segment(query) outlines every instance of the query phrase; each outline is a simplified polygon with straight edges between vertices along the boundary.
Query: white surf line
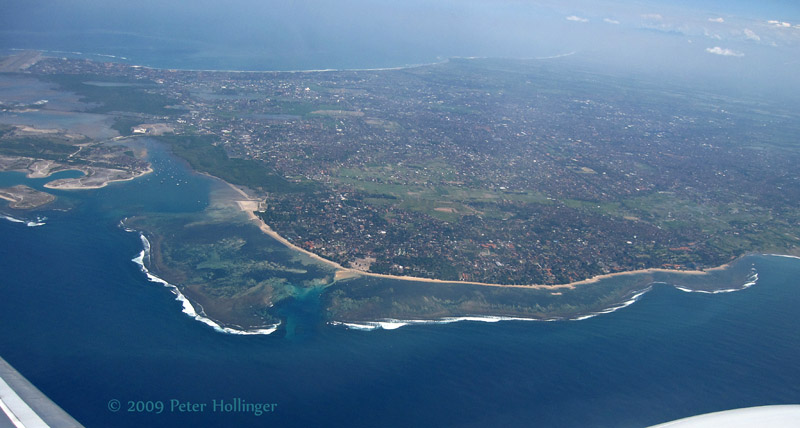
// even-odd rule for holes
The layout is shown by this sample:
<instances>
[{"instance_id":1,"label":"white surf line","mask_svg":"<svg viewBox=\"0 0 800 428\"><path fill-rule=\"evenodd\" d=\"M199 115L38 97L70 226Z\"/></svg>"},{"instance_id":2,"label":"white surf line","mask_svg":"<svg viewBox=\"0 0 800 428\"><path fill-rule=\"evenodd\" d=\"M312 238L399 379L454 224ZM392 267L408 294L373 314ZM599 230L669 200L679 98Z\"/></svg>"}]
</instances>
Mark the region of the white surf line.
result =
<instances>
[{"instance_id":1,"label":"white surf line","mask_svg":"<svg viewBox=\"0 0 800 428\"><path fill-rule=\"evenodd\" d=\"M800 257L794 255L776 254L766 254L764 255L775 257L779 257L796 259L800 259Z\"/></svg>"},{"instance_id":2,"label":"white surf line","mask_svg":"<svg viewBox=\"0 0 800 428\"><path fill-rule=\"evenodd\" d=\"M9 418L16 428L49 428L49 426L32 408L23 400L17 394L5 381L1 376L0 379L0 408Z\"/></svg>"},{"instance_id":3,"label":"white surf line","mask_svg":"<svg viewBox=\"0 0 800 428\"><path fill-rule=\"evenodd\" d=\"M150 261L150 243L143 233L139 232L140 238L143 244L143 248L138 255L130 260L138 265L149 281L161 284L176 296L176 300L180 302L182 306L182 312L192 318L211 327L218 332L239 335L267 335L276 331L281 322L274 324L266 328L247 330L241 330L230 327L223 326L211 319L207 317L200 304L200 313L197 312L193 303L187 299L177 286L151 273L145 264L145 258ZM127 229L122 221L121 224L126 231L135 232L133 229Z\"/></svg>"}]
</instances>

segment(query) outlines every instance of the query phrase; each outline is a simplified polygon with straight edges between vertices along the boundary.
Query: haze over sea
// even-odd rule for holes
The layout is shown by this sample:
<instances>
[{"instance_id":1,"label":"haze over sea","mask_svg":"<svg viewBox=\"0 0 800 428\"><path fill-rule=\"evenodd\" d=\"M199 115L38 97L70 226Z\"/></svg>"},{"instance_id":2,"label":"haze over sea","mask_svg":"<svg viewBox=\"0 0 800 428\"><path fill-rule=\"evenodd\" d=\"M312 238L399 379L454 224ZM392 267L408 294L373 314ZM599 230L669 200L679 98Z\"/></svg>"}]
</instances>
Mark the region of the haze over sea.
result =
<instances>
[{"instance_id":1,"label":"haze over sea","mask_svg":"<svg viewBox=\"0 0 800 428\"><path fill-rule=\"evenodd\" d=\"M765 0L756 3L742 0L663 1L659 0L594 2L583 0L558 1L422 0L373 2L369 0L266 2L255 0L234 0L227 2L177 0L169 2L150 0L135 2L86 0L52 3L8 0L0 20L0 49L44 49L53 55L128 62L132 64L162 68L226 70L276 70L353 69L395 67L437 62L453 57L547 58L569 56L579 64L590 65L594 71L650 76L660 81L677 81L736 95L755 95L795 102L800 83L796 68L800 38L800 6L792 0Z\"/></svg>"},{"instance_id":2,"label":"haze over sea","mask_svg":"<svg viewBox=\"0 0 800 428\"><path fill-rule=\"evenodd\" d=\"M223 334L185 315L169 289L149 281L132 259L143 249L139 236L118 226L130 213L201 209L207 206L212 179L193 173L182 163L153 145L149 152L156 172L136 180L84 192L53 192L61 199L37 228L0 218L0 355L57 403L88 427L259 426L398 426L642 426L697 414L742 407L800 402L800 316L800 259L756 255L749 258L758 273L758 284L739 292L716 294L688 293L659 284L634 304L618 311L581 321L484 323L478 322L409 326L394 330L356 331L323 323L309 301L285 308L291 326L266 337ZM273 37L252 40L235 50L238 35L221 36L228 24L216 27L219 44L201 36L188 45L187 28L202 32L195 13L177 21L173 30L165 29L172 16L158 16L138 32L132 29L148 8L119 8L109 16L87 15L78 20L63 19L47 32L47 17L80 15L98 4L88 1L75 3L76 13L60 6L47 10L20 1L18 10L1 18L0 49L41 49L64 55L161 67L200 69L302 69L390 67L442 60L449 56L492 55L491 45L513 37L515 26L493 40L479 37L492 32L480 26L468 50L449 37L424 50L422 40L443 22L432 19L448 15L448 6L417 23L424 34L401 45L386 32L368 41L369 26L356 33L339 34L340 23L292 34L288 26L271 26L254 18L246 23ZM575 34L521 50L522 40L497 56L546 57L574 51L583 47ZM274 413L213 412L212 400L231 402L237 398L250 403L278 403ZM40 189L45 181L29 179L18 173L0 173L0 188L24 183ZM794 4L771 2L756 17L764 21L788 10L798 18ZM128 401L165 402L163 413L129 411ZM170 400L207 404L204 412L184 413L170 410ZM765 60L743 39L730 43L750 61ZM774 76L784 77L783 70L772 69L758 80L761 90L775 89ZM318 22L330 5L318 11L308 6L293 18ZM460 33L482 13L478 8L457 19ZM725 58L705 52L705 41L697 52L698 64ZM558 17L558 27L571 24L557 8L535 19ZM10 211L0 202L0 213L35 223L37 218ZM741 17L755 12L742 1L731 14ZM789 78L787 97L796 91L797 76ZM119 399L123 407L116 412L109 410L109 401ZM710 67L739 70L740 62ZM491 15L513 15L512 5ZM390 7L376 22L390 22ZM668 36L657 43L676 49ZM585 57L589 64L601 54L594 51ZM85 33L80 25L94 22L93 30ZM797 45L780 45L777 49L793 51ZM720 4L710 0L703 5L709 10ZM367 45L369 55L352 54Z\"/></svg>"}]
</instances>

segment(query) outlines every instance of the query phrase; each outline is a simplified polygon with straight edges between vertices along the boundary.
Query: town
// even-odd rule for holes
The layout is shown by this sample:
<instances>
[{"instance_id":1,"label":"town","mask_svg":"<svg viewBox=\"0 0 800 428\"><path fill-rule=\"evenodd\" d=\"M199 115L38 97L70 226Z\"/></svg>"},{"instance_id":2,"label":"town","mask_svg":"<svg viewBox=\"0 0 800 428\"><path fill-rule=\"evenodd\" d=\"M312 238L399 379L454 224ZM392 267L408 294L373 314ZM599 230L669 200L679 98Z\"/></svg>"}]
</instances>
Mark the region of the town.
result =
<instances>
[{"instance_id":1,"label":"town","mask_svg":"<svg viewBox=\"0 0 800 428\"><path fill-rule=\"evenodd\" d=\"M749 252L797 253L800 188L796 171L800 156L788 144L798 131L796 112L769 114L754 105L725 100L721 96L676 86L671 91L625 77L598 76L554 62L452 59L439 64L391 70L301 72L216 72L160 70L123 64L49 58L38 61L26 71L80 94L117 119L114 128L124 135L150 135L168 142L182 142L176 154L187 157L193 167L249 188L263 200L258 215L272 228L294 244L345 266L376 273L498 284L564 284L611 272L653 268L685 270L718 266ZM214 169L211 161L199 162L199 150L223 150L219 162L241 161L236 168ZM86 85L86 76L111 85Z\"/></svg>"}]
</instances>

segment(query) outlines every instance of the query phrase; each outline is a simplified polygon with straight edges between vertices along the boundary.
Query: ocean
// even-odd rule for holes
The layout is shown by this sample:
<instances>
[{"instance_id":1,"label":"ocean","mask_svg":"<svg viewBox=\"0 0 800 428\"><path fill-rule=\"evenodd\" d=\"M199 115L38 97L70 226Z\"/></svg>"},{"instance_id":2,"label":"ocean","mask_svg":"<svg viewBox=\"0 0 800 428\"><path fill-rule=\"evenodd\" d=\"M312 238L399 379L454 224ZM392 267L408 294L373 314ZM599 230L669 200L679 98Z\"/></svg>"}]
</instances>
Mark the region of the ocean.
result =
<instances>
[{"instance_id":1,"label":"ocean","mask_svg":"<svg viewBox=\"0 0 800 428\"><path fill-rule=\"evenodd\" d=\"M688 293L667 285L656 285L634 304L614 312L579 321L534 322L515 321L412 325L393 330L358 331L324 323L313 305L316 295L282 308L289 322L273 334L249 336L222 333L184 314L180 303L166 286L150 281L134 260L144 248L138 233L126 231L119 222L133 213L199 211L209 205L209 194L217 184L212 178L192 173L184 163L153 145L149 151L156 172L136 180L81 192L55 191L59 199L53 208L32 215L1 208L0 222L0 355L86 427L261 426L290 427L325 426L361 427L610 426L644 426L696 414L757 405L797 403L800 399L800 316L800 259L756 255L748 258L758 273L757 284L741 291L717 294ZM45 180L31 180L18 173L0 173L0 187L23 183L40 188Z\"/></svg>"}]
</instances>

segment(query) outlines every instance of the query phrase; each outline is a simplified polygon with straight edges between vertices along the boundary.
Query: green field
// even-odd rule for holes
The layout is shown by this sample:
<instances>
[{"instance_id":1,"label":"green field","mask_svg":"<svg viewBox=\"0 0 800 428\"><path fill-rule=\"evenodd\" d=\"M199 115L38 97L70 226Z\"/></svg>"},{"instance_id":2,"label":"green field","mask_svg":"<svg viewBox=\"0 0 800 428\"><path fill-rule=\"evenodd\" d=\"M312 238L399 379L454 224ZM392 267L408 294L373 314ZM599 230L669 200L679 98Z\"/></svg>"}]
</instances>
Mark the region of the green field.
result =
<instances>
[{"instance_id":1,"label":"green field","mask_svg":"<svg viewBox=\"0 0 800 428\"><path fill-rule=\"evenodd\" d=\"M447 222L455 222L464 215L479 215L491 218L507 218L509 214L496 207L492 207L492 203L506 200L518 202L548 204L553 203L544 195L533 191L518 192L496 189L481 188L458 182L458 175L444 161L433 161L424 165L374 166L358 169L352 168L339 170L337 177L339 183L351 186L369 195L368 202L380 205L392 205L400 209L420 212ZM479 210L470 205L477 203L482 206Z\"/></svg>"}]
</instances>

